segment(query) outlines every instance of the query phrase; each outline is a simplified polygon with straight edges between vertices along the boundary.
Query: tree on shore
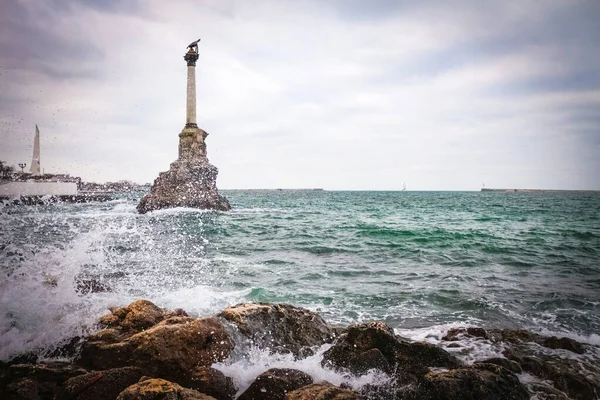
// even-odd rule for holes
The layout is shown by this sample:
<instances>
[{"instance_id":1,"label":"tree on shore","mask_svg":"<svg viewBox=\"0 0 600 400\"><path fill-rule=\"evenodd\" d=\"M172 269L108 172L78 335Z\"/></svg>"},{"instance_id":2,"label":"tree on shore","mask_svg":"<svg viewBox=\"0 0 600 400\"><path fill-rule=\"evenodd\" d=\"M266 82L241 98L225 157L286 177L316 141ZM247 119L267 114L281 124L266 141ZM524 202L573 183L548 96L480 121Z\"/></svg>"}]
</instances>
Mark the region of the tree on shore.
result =
<instances>
[{"instance_id":1,"label":"tree on shore","mask_svg":"<svg viewBox=\"0 0 600 400\"><path fill-rule=\"evenodd\" d=\"M9 177L13 174L14 170L14 167L12 166L6 165L8 164L4 161L0 161L0 177L4 178L8 178Z\"/></svg>"}]
</instances>

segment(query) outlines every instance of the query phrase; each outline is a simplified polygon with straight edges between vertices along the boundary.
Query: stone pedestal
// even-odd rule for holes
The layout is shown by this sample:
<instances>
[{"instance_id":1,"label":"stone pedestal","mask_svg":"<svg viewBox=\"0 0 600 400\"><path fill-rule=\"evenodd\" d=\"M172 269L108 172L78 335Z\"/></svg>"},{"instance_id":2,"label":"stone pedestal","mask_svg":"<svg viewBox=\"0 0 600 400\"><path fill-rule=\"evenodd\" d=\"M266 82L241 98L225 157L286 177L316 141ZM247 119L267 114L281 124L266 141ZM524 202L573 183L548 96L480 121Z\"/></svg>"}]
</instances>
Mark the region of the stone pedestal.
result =
<instances>
[{"instance_id":1,"label":"stone pedestal","mask_svg":"<svg viewBox=\"0 0 600 400\"><path fill-rule=\"evenodd\" d=\"M179 135L179 158L170 165L170 169L165 172L161 172L152 185L150 194L141 199L137 207L138 212L143 213L159 209L178 207L187 207L225 211L230 210L231 207L227 199L219 194L216 184L218 170L214 165L210 164L206 156L206 149L205 138L209 134L200 128L186 126Z\"/></svg>"},{"instance_id":2,"label":"stone pedestal","mask_svg":"<svg viewBox=\"0 0 600 400\"><path fill-rule=\"evenodd\" d=\"M227 199L219 194L216 184L216 180L218 172L217 168L209 163L207 156L205 140L209 134L197 126L196 119L195 64L199 54L191 47L184 57L188 67L187 96L186 124L179 136L179 146L178 159L170 165L170 169L165 172L161 172L152 185L150 194L141 199L137 207L139 214L159 209L178 207L187 207L225 211L230 210L231 207Z\"/></svg>"},{"instance_id":3,"label":"stone pedestal","mask_svg":"<svg viewBox=\"0 0 600 400\"><path fill-rule=\"evenodd\" d=\"M152 186L150 194L141 199L137 207L138 212L143 213L159 209L178 207L186 207L225 211L230 210L231 206L226 198L220 195L216 186L217 168L208 162L198 163L187 161L178 160L172 163L168 171L160 173Z\"/></svg>"}]
</instances>

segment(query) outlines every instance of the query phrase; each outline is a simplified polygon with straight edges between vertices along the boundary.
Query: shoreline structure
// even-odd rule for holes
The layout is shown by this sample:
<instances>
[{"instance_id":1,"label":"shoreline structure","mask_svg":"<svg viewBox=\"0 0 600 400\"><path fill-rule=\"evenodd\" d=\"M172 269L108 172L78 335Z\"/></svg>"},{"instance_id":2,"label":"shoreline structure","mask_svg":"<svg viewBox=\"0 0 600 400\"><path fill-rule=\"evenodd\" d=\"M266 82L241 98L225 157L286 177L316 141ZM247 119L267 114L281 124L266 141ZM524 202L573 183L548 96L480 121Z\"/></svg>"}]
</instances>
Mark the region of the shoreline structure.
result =
<instances>
[{"instance_id":1,"label":"shoreline structure","mask_svg":"<svg viewBox=\"0 0 600 400\"><path fill-rule=\"evenodd\" d=\"M480 192L495 192L512 193L510 192L519 193L600 193L600 190L579 190L557 189L522 189L500 188L482 188Z\"/></svg>"}]
</instances>

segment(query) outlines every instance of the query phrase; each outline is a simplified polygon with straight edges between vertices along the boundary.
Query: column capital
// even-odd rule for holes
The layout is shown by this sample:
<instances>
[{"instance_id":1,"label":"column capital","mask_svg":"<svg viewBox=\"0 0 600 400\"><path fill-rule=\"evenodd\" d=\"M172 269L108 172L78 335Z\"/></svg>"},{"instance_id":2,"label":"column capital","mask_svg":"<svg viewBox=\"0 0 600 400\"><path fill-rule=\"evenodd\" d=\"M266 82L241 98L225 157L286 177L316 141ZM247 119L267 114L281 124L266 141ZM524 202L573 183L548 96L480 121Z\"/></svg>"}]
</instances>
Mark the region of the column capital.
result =
<instances>
[{"instance_id":1,"label":"column capital","mask_svg":"<svg viewBox=\"0 0 600 400\"><path fill-rule=\"evenodd\" d=\"M195 67L196 65L196 61L198 60L199 56L195 51L190 50L184 55L184 59L187 63L187 66L191 66Z\"/></svg>"}]
</instances>

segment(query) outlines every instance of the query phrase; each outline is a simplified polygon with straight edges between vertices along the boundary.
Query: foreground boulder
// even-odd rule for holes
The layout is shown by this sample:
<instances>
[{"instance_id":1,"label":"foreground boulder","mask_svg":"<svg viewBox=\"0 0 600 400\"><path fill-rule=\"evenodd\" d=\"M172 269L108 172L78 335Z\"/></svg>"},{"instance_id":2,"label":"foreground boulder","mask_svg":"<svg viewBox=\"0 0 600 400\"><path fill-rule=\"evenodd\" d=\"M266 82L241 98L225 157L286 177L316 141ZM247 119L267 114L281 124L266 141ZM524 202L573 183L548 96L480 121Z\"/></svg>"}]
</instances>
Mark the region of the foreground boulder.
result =
<instances>
[{"instance_id":1,"label":"foreground boulder","mask_svg":"<svg viewBox=\"0 0 600 400\"><path fill-rule=\"evenodd\" d=\"M171 317L160 322L150 328L121 340L121 336L110 329L88 337L82 346L81 354L75 363L90 369L101 370L129 366L138 366L146 375L162 377L166 379L176 380L185 376L191 371L198 367L209 367L215 362L225 360L233 348L233 344L220 321L215 318L196 319L188 317Z\"/></svg>"},{"instance_id":2,"label":"foreground boulder","mask_svg":"<svg viewBox=\"0 0 600 400\"><path fill-rule=\"evenodd\" d=\"M324 353L322 365L340 369L345 369L357 375L362 374L371 369L378 369L388 373L393 371L400 372L406 376L420 376L429 372L429 367L457 368L462 365L458 359L439 347L427 343L413 342L397 337L391 328L382 322L373 322L365 324L353 325L337 339L332 347Z\"/></svg>"},{"instance_id":3,"label":"foreground boulder","mask_svg":"<svg viewBox=\"0 0 600 400\"><path fill-rule=\"evenodd\" d=\"M286 395L290 392L313 383L312 377L304 372L298 370L283 368L274 368L261 373L245 392L239 396L237 400L284 400Z\"/></svg>"},{"instance_id":4,"label":"foreground boulder","mask_svg":"<svg viewBox=\"0 0 600 400\"><path fill-rule=\"evenodd\" d=\"M153 379L149 378L129 387L119 394L116 400L216 400L212 397L201 393L195 390L185 388L175 383L162 379Z\"/></svg>"},{"instance_id":5,"label":"foreground boulder","mask_svg":"<svg viewBox=\"0 0 600 400\"><path fill-rule=\"evenodd\" d=\"M353 391L335 386L327 382L305 386L290 393L285 398L285 400L360 400L363 398Z\"/></svg>"},{"instance_id":6,"label":"foreground boulder","mask_svg":"<svg viewBox=\"0 0 600 400\"><path fill-rule=\"evenodd\" d=\"M23 364L4 365L2 371L0 382L0 394L4 394L0 398L13 399L33 400L44 399L53 399L66 381L75 376L86 374L88 371L71 364L59 362L51 362L53 363Z\"/></svg>"},{"instance_id":7,"label":"foreground boulder","mask_svg":"<svg viewBox=\"0 0 600 400\"><path fill-rule=\"evenodd\" d=\"M319 315L306 309L286 304L277 304L258 303L254 304L239 304L224 310L218 316L227 320L236 325L241 333L261 347L268 347L274 352L292 353L296 356L306 356L314 354L316 347L332 341L333 337L333 331Z\"/></svg>"},{"instance_id":8,"label":"foreground boulder","mask_svg":"<svg viewBox=\"0 0 600 400\"><path fill-rule=\"evenodd\" d=\"M170 310L160 308L148 300L137 300L125 307L115 309L110 313L100 318L99 323L102 327L115 330L115 334L125 336L140 332L153 326L165 319L175 316L188 316L182 309Z\"/></svg>"},{"instance_id":9,"label":"foreground boulder","mask_svg":"<svg viewBox=\"0 0 600 400\"><path fill-rule=\"evenodd\" d=\"M580 400L597 398L600 391L600 366L598 363L585 358L573 358L541 353L527 343L517 344L513 344L512 348L505 351L506 357L518 363L524 371L529 373L547 382L552 382L554 388L567 394L570 398Z\"/></svg>"},{"instance_id":10,"label":"foreground boulder","mask_svg":"<svg viewBox=\"0 0 600 400\"><path fill-rule=\"evenodd\" d=\"M491 364L481 364L474 367L459 368L445 372L437 373L431 372L425 375L416 386L408 389L401 398L409 400L495 400L500 399L523 400L529 400L530 395L524 385L519 381L518 377L502 367Z\"/></svg>"},{"instance_id":11,"label":"foreground boulder","mask_svg":"<svg viewBox=\"0 0 600 400\"><path fill-rule=\"evenodd\" d=\"M142 376L141 369L134 367L124 367L98 372L94 372L73 377L66 381L57 398L67 400L97 400L114 399L124 390L128 387L138 382Z\"/></svg>"},{"instance_id":12,"label":"foreground boulder","mask_svg":"<svg viewBox=\"0 0 600 400\"><path fill-rule=\"evenodd\" d=\"M188 388L194 389L200 392L211 396L218 400L230 400L234 398L237 390L236 389L231 378L227 377L220 371L210 367L198 367L191 371L187 374L177 379L180 384Z\"/></svg>"},{"instance_id":13,"label":"foreground boulder","mask_svg":"<svg viewBox=\"0 0 600 400\"><path fill-rule=\"evenodd\" d=\"M539 378L542 382L526 382L529 391L539 398L558 399L568 398L575 399L586 399L595 398L600 391L600 366L593 355L588 356L588 349L595 346L578 342L570 338L553 336L549 337L525 330L519 329L492 329L484 330L480 328L453 328L441 339L447 341L454 341L463 339L476 340L485 340L495 343L501 343L505 349L503 353L506 358L495 358L483 361L499 365L515 373L525 372Z\"/></svg>"}]
</instances>

